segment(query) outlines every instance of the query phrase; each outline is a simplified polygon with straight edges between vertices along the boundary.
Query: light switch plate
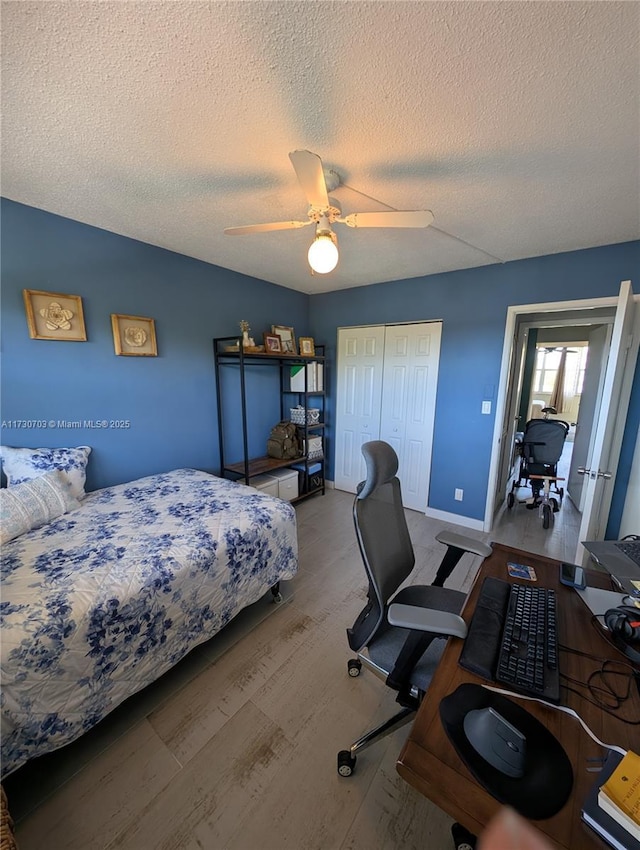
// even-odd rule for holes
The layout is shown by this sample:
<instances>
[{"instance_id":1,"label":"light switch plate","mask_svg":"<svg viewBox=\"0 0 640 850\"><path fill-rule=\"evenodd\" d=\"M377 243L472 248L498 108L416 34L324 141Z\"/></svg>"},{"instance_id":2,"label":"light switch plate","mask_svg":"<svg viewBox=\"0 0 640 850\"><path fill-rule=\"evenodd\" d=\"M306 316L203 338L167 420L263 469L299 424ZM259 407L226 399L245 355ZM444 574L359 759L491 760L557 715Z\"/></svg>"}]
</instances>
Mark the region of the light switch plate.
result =
<instances>
[{"instance_id":1,"label":"light switch plate","mask_svg":"<svg viewBox=\"0 0 640 850\"><path fill-rule=\"evenodd\" d=\"M482 402L482 414L490 414L491 412L491 401L487 400L486 400Z\"/></svg>"}]
</instances>

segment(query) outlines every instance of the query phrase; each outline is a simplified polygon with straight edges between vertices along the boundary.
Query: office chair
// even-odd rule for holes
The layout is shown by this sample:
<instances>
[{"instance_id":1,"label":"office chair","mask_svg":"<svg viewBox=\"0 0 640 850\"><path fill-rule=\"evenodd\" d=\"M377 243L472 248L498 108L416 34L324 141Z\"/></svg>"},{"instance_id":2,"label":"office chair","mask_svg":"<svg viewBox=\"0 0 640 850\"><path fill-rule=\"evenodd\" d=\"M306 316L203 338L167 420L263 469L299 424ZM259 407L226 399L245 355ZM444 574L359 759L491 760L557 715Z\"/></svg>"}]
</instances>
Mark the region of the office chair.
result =
<instances>
[{"instance_id":1,"label":"office chair","mask_svg":"<svg viewBox=\"0 0 640 850\"><path fill-rule=\"evenodd\" d=\"M358 676L363 665L385 679L387 685L398 692L396 700L403 708L397 714L353 743L349 749L338 752L338 773L344 777L352 775L357 753L411 720L432 677L444 647L444 641L436 639L449 636L466 637L467 627L460 614L466 594L442 586L464 553L469 552L485 557L492 551L489 545L449 531L439 532L436 539L448 547L432 585L410 585L398 590L414 569L415 557L403 507L400 482L396 475L399 460L392 447L382 440L364 443L361 450L366 463L366 479L358 485L353 511L357 539L369 582L368 602L347 633L349 645L358 657L348 661L348 675Z\"/></svg>"}]
</instances>

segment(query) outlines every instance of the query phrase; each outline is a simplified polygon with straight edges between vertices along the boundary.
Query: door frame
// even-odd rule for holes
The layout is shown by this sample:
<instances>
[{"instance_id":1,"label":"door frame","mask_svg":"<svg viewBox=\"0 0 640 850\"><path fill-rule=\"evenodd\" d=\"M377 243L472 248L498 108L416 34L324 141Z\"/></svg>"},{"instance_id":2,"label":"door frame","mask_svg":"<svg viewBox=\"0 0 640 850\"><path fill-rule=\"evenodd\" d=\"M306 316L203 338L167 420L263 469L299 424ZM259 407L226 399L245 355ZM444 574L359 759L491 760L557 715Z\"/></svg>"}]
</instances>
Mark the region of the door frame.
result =
<instances>
[{"instance_id":1,"label":"door frame","mask_svg":"<svg viewBox=\"0 0 640 850\"><path fill-rule=\"evenodd\" d=\"M496 490L500 468L501 450L501 433L505 425L504 420L510 387L509 376L509 367L511 360L517 322L519 317L531 313L545 313L551 319L554 314L566 311L577 311L598 308L616 308L619 298L619 294L612 296L555 302L547 302L508 306L507 311L504 339L495 415L493 437L483 528L484 532L491 532L494 523L497 500ZM621 439L626 421L617 421L616 426L616 433Z\"/></svg>"}]
</instances>

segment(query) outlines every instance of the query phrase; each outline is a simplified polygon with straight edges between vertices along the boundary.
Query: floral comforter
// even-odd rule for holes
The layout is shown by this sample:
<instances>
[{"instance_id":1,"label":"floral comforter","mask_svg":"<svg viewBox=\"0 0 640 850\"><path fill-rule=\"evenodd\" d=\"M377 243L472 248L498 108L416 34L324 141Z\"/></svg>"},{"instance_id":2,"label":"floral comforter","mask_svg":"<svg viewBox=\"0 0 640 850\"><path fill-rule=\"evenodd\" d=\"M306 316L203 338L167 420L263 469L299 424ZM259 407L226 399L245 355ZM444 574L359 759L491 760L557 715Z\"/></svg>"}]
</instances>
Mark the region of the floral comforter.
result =
<instances>
[{"instance_id":1,"label":"floral comforter","mask_svg":"<svg viewBox=\"0 0 640 850\"><path fill-rule=\"evenodd\" d=\"M2 595L0 609L2 633L1 684L2 775L6 775L31 758L49 752L78 737L128 697L159 677L194 647L214 635L244 607L258 600L278 580L292 578L297 570L296 514L290 504L245 486L186 468L89 493L78 509L3 546L1 558Z\"/></svg>"}]
</instances>

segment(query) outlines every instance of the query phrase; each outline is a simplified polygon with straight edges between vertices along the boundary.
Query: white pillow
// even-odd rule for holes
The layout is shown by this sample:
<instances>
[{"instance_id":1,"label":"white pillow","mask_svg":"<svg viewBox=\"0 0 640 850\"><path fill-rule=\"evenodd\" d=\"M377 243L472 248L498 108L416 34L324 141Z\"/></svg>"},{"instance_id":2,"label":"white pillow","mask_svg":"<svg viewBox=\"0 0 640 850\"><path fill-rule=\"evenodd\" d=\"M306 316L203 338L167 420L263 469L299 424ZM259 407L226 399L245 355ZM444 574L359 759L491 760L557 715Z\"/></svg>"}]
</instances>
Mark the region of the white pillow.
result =
<instances>
[{"instance_id":1,"label":"white pillow","mask_svg":"<svg viewBox=\"0 0 640 850\"><path fill-rule=\"evenodd\" d=\"M78 499L82 499L85 495L86 467L91 448L87 446L82 446L75 448L18 448L2 446L0 450L8 488L31 480L40 476L49 471L60 470L69 482L71 486L71 494Z\"/></svg>"},{"instance_id":2,"label":"white pillow","mask_svg":"<svg viewBox=\"0 0 640 850\"><path fill-rule=\"evenodd\" d=\"M38 528L72 509L79 507L80 503L71 493L71 488L62 471L54 470L29 481L0 490L0 543L3 544L32 529Z\"/></svg>"}]
</instances>

